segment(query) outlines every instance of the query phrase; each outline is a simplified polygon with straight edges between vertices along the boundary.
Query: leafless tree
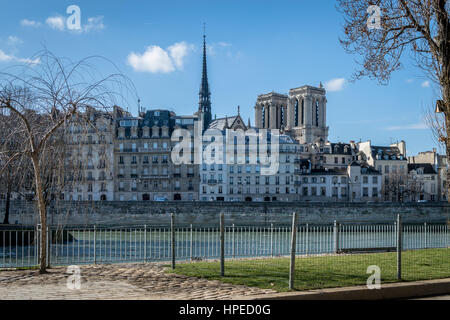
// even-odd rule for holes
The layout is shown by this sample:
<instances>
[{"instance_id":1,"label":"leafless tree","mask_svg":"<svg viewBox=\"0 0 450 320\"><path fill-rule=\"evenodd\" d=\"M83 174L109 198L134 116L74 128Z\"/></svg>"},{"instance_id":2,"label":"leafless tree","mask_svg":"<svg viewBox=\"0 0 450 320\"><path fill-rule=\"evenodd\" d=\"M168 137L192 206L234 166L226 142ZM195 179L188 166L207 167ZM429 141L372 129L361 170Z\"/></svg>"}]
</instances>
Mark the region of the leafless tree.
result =
<instances>
[{"instance_id":1,"label":"leafless tree","mask_svg":"<svg viewBox=\"0 0 450 320\"><path fill-rule=\"evenodd\" d=\"M22 156L9 163L9 164L0 176L0 193L4 194L5 203L3 224L9 224L9 216L11 200L13 195L24 198L32 192L32 184L28 183L32 172L31 163L28 158ZM14 119L16 115L7 116L7 115L0 114L0 142L0 167L2 167L2 163L7 161L16 151L19 147L19 140L14 137L14 133L15 129L13 124L18 120Z\"/></svg>"},{"instance_id":2,"label":"leafless tree","mask_svg":"<svg viewBox=\"0 0 450 320\"><path fill-rule=\"evenodd\" d=\"M344 36L341 43L347 52L362 56L361 67L354 75L354 79L365 77L376 79L383 84L388 83L392 73L401 67L401 58L407 52L411 53L417 64L440 89L440 96L437 105L439 110L442 114L437 116L435 123L439 140L445 144L447 157L450 158L450 41L449 0L338 0L337 8L345 17ZM377 20L377 14L371 6L378 6L380 10L380 28L369 28L372 22ZM450 171L447 171L447 189L450 190Z\"/></svg>"},{"instance_id":3,"label":"leafless tree","mask_svg":"<svg viewBox=\"0 0 450 320\"><path fill-rule=\"evenodd\" d=\"M0 73L0 110L6 110L7 113L16 115L18 120L15 124L14 137L20 141L18 149L3 162L3 166L0 170L0 176L17 158L26 157L31 161L33 169L34 188L36 197L40 223L42 230L46 230L47 224L46 214L49 196L64 178L64 154L58 150L69 124L73 121L81 121L88 108L106 110L118 103L117 99L126 99L126 95L132 86L126 77L119 72L104 76L99 72L101 64L106 62L110 69L113 65L103 57L90 57L74 63L68 59L59 58L45 49L34 61L39 61L39 64L17 66ZM45 274L47 262L46 232L40 232L40 272Z\"/></svg>"}]
</instances>

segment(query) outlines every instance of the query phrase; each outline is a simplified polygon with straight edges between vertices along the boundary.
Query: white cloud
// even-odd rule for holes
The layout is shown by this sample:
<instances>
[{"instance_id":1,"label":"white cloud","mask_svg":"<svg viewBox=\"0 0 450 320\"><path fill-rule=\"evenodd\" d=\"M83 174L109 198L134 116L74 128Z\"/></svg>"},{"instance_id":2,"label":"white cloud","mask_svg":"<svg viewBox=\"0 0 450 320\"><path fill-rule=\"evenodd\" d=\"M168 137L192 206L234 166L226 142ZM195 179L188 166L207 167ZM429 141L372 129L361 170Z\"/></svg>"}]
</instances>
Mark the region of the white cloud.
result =
<instances>
[{"instance_id":1,"label":"white cloud","mask_svg":"<svg viewBox=\"0 0 450 320\"><path fill-rule=\"evenodd\" d=\"M89 32L93 30L101 30L105 28L105 26L103 22L103 16L99 16L95 17L92 17L88 18L88 20L87 24L83 25L82 23L82 31L85 32Z\"/></svg>"},{"instance_id":2,"label":"white cloud","mask_svg":"<svg viewBox=\"0 0 450 320\"><path fill-rule=\"evenodd\" d=\"M431 87L430 86L430 82L429 81L426 81L422 82L421 86L425 88Z\"/></svg>"},{"instance_id":3,"label":"white cloud","mask_svg":"<svg viewBox=\"0 0 450 320\"><path fill-rule=\"evenodd\" d=\"M50 17L46 19L46 24L52 28L58 30L63 31L65 28L65 20L63 17L59 16L53 16L55 17Z\"/></svg>"},{"instance_id":4,"label":"white cloud","mask_svg":"<svg viewBox=\"0 0 450 320\"><path fill-rule=\"evenodd\" d=\"M129 65L131 65L134 70L139 72L162 73L167 73L175 71L174 65L168 53L159 46L149 46L143 54L137 54L133 52L129 54L127 60Z\"/></svg>"},{"instance_id":5,"label":"white cloud","mask_svg":"<svg viewBox=\"0 0 450 320\"><path fill-rule=\"evenodd\" d=\"M12 60L13 58L13 56L7 54L3 51L0 48L0 62L7 62Z\"/></svg>"},{"instance_id":6,"label":"white cloud","mask_svg":"<svg viewBox=\"0 0 450 320\"><path fill-rule=\"evenodd\" d=\"M406 130L421 130L430 128L424 123L422 122L420 123L413 124L398 126L393 126L385 128L385 130L391 131Z\"/></svg>"},{"instance_id":7,"label":"white cloud","mask_svg":"<svg viewBox=\"0 0 450 320\"><path fill-rule=\"evenodd\" d=\"M29 64L38 64L40 63L40 59L39 58L33 59L23 58L19 58L11 54L7 54L2 50L0 48L0 62L17 62Z\"/></svg>"},{"instance_id":8,"label":"white cloud","mask_svg":"<svg viewBox=\"0 0 450 320\"><path fill-rule=\"evenodd\" d=\"M232 44L231 43L223 42L218 42L218 45L222 47L230 47Z\"/></svg>"},{"instance_id":9,"label":"white cloud","mask_svg":"<svg viewBox=\"0 0 450 320\"><path fill-rule=\"evenodd\" d=\"M7 40L7 44L11 46L13 46L18 45L23 43L23 41L19 38L15 36L9 36Z\"/></svg>"},{"instance_id":10,"label":"white cloud","mask_svg":"<svg viewBox=\"0 0 450 320\"><path fill-rule=\"evenodd\" d=\"M182 69L184 64L184 58L186 57L190 50L193 50L193 45L190 45L183 41L184 42L175 43L175 44L168 47L168 51L175 65L178 69Z\"/></svg>"},{"instance_id":11,"label":"white cloud","mask_svg":"<svg viewBox=\"0 0 450 320\"><path fill-rule=\"evenodd\" d=\"M127 60L128 64L136 71L140 72L161 73L169 73L178 69L182 69L184 65L184 58L188 55L189 51L193 50L194 46L183 41L174 44L170 46L165 50L158 46L151 46L147 47L145 52L141 54L132 52L128 55Z\"/></svg>"},{"instance_id":12,"label":"white cloud","mask_svg":"<svg viewBox=\"0 0 450 320\"><path fill-rule=\"evenodd\" d=\"M407 83L411 83L414 82L414 79L410 78L406 80Z\"/></svg>"},{"instance_id":13,"label":"white cloud","mask_svg":"<svg viewBox=\"0 0 450 320\"><path fill-rule=\"evenodd\" d=\"M29 27L40 27L41 25L41 23L33 20L24 19L23 20L22 19L20 23L22 26Z\"/></svg>"},{"instance_id":14,"label":"white cloud","mask_svg":"<svg viewBox=\"0 0 450 320\"><path fill-rule=\"evenodd\" d=\"M325 83L325 89L330 92L334 92L343 90L346 82L347 81L343 78L336 78L330 80Z\"/></svg>"}]
</instances>

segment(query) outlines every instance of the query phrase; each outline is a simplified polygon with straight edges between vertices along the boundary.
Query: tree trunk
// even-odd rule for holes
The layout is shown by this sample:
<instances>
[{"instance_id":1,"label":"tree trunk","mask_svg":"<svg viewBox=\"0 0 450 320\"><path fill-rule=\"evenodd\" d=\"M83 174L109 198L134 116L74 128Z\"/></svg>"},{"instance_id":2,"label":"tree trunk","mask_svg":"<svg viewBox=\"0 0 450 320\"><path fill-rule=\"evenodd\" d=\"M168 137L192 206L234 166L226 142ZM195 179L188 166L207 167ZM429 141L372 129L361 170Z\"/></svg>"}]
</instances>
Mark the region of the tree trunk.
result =
<instances>
[{"instance_id":1,"label":"tree trunk","mask_svg":"<svg viewBox=\"0 0 450 320\"><path fill-rule=\"evenodd\" d=\"M32 159L35 177L35 182L36 192L38 203L38 207L40 219L41 228L40 237L40 273L46 273L47 263L47 238L46 231L47 227L46 214L46 206L43 195L39 159L37 155L33 153Z\"/></svg>"},{"instance_id":2,"label":"tree trunk","mask_svg":"<svg viewBox=\"0 0 450 320\"><path fill-rule=\"evenodd\" d=\"M8 190L6 195L5 212L3 224L9 224L9 217L10 207L10 203L11 193L10 188L8 185Z\"/></svg>"}]
</instances>

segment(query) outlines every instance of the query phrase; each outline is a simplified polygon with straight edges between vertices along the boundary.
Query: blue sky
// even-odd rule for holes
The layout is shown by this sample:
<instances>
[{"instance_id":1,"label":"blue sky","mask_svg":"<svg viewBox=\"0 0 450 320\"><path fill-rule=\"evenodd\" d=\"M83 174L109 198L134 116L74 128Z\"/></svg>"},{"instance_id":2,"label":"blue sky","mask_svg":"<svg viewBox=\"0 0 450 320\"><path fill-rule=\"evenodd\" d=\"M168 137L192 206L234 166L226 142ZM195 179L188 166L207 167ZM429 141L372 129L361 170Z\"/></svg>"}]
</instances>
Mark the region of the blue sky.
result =
<instances>
[{"instance_id":1,"label":"blue sky","mask_svg":"<svg viewBox=\"0 0 450 320\"><path fill-rule=\"evenodd\" d=\"M30 58L45 45L53 53L76 60L92 55L101 55L113 61L121 71L133 81L144 108L165 108L174 110L178 114L191 114L196 111L201 74L201 54L203 23L206 22L209 80L212 93L213 115L222 116L235 114L239 104L244 119L254 120L254 105L258 94L274 91L286 93L292 88L304 85L335 84L328 92L327 122L329 126L329 138L332 142L371 139L373 144L386 145L401 139L406 140L408 155L432 149L436 144L431 132L424 123L424 111L435 101L437 91L406 54L403 69L394 74L389 86L381 86L375 81L367 79L353 83L347 82L358 65L354 62L358 57L346 54L337 40L342 33L343 20L331 0L255 1L218 1L208 0L160 1L128 0L94 1L56 0L50 1L0 0L3 15L0 27L0 69ZM81 8L81 32L69 31L65 25L68 15L65 10L71 4ZM129 101L128 109L137 114L137 101ZM104 69L105 75L115 70Z\"/></svg>"}]
</instances>

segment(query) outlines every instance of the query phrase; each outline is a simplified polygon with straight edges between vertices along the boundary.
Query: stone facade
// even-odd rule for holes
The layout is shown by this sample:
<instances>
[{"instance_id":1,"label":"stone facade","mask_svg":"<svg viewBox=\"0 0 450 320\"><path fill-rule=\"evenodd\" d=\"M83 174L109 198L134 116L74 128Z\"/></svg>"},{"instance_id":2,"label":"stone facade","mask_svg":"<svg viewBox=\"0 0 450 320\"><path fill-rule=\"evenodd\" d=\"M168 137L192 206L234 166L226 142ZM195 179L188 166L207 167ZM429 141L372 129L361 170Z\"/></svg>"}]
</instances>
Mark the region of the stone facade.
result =
<instances>
[{"instance_id":1,"label":"stone facade","mask_svg":"<svg viewBox=\"0 0 450 320\"><path fill-rule=\"evenodd\" d=\"M170 214L174 212L177 225L187 225L192 224L217 226L219 222L219 216L221 212L225 213L226 225L267 225L280 223L287 225L291 224L293 211L299 214L299 223L330 224L334 221L356 223L360 222L387 223L396 221L397 214L401 214L404 222L419 223L430 223L435 222L444 223L449 220L450 206L446 203L418 203L405 205L400 203L384 203L374 204L360 203L318 202L314 203L302 202L265 202L261 203L243 202L131 202L124 201L100 202L62 202L52 203L48 209L48 224L53 225L158 225L170 223ZM39 221L34 202L12 201L10 223L33 225ZM4 202L0 202L0 206L4 206ZM4 219L1 213L0 219Z\"/></svg>"},{"instance_id":2,"label":"stone facade","mask_svg":"<svg viewBox=\"0 0 450 320\"><path fill-rule=\"evenodd\" d=\"M141 114L141 117L124 117L116 119L116 129L117 135L114 142L115 147L114 162L116 170L115 181L115 200L124 201L141 201L198 200L198 166L191 164L173 165L171 157L172 145L171 136L175 127L180 128L184 126L182 122L176 123L175 114L167 110L151 110Z\"/></svg>"},{"instance_id":3,"label":"stone facade","mask_svg":"<svg viewBox=\"0 0 450 320\"><path fill-rule=\"evenodd\" d=\"M114 127L113 116L111 113L92 110L88 110L85 116L89 121L89 125L84 124L82 125L75 122L70 125L66 141L67 157L66 168L71 168L66 175L65 191L63 196L67 200L85 201L114 200L114 165L113 161L114 157Z\"/></svg>"}]
</instances>

